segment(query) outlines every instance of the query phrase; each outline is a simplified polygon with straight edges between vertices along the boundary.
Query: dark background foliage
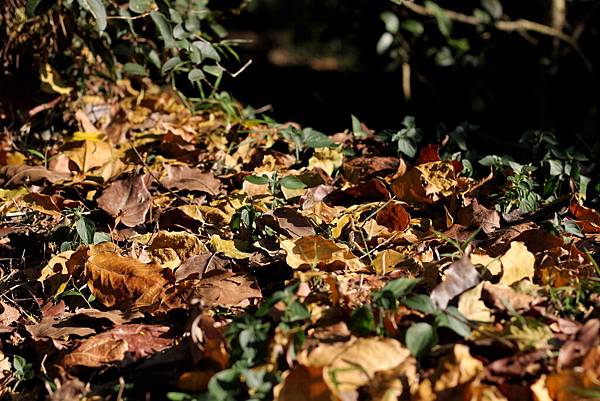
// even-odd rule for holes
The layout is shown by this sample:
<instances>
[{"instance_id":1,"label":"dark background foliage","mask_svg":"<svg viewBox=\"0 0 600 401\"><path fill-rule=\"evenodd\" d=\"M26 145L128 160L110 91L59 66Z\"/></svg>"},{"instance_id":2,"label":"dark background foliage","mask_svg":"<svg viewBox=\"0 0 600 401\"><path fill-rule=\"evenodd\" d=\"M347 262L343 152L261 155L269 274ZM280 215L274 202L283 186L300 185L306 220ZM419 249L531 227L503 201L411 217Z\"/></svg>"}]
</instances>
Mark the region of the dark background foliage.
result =
<instances>
[{"instance_id":1,"label":"dark background foliage","mask_svg":"<svg viewBox=\"0 0 600 401\"><path fill-rule=\"evenodd\" d=\"M252 39L253 43L241 48L242 57L253 59L254 63L238 78L226 84L241 100L257 106L272 104L275 118L295 120L330 132L350 125L350 112L374 128L398 127L404 115L415 115L419 126L432 129L442 122L454 126L464 121L481 126L481 141L509 145L527 129L544 129L556 132L567 143L591 144L596 141L598 121L598 67L600 63L600 14L597 1L568 1L564 32L579 32L579 52L563 41L556 46L554 38L533 33L526 34L512 33L454 23L452 37L468 39L470 48L466 55L445 66L436 65L436 56L448 40L436 29L436 19L417 15L388 1L338 0L321 1L305 0L286 2L271 0L255 0L247 11L232 21L231 28L239 36ZM390 10L402 19L416 19L423 23L424 33L410 44L412 98L403 97L401 69L389 68L390 56L376 54L376 43L385 29L379 14ZM551 1L509 1L502 1L504 19L524 18L547 24L551 21ZM482 5L477 1L439 1L440 6L469 14Z\"/></svg>"}]
</instances>

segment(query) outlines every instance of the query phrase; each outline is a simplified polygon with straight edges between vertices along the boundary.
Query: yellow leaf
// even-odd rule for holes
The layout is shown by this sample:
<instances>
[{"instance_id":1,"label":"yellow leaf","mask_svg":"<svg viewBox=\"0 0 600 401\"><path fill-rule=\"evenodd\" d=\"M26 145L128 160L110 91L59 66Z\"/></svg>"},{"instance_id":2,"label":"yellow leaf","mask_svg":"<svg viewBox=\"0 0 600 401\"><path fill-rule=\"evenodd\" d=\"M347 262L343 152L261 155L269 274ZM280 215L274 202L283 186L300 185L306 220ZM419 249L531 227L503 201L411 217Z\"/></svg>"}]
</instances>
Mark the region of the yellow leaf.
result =
<instances>
[{"instance_id":1,"label":"yellow leaf","mask_svg":"<svg viewBox=\"0 0 600 401\"><path fill-rule=\"evenodd\" d=\"M245 259L250 257L253 253L248 253L238 248L239 245L233 240L226 240L215 234L210 237L210 242L215 252L222 253L226 256L235 259Z\"/></svg>"},{"instance_id":2,"label":"yellow leaf","mask_svg":"<svg viewBox=\"0 0 600 401\"><path fill-rule=\"evenodd\" d=\"M332 241L316 235L312 235L294 239L285 240L280 242L281 248L287 252L286 260L287 264L294 269L303 269L316 268L325 269L330 267L337 268L343 268L347 267L351 270L359 270L366 267L349 249L346 245L336 243Z\"/></svg>"},{"instance_id":3,"label":"yellow leaf","mask_svg":"<svg viewBox=\"0 0 600 401\"><path fill-rule=\"evenodd\" d=\"M503 273L500 282L507 285L510 285L525 278L532 279L534 275L535 256L530 252L528 250L524 243L519 241L513 241L510 248L500 259L503 269Z\"/></svg>"},{"instance_id":4,"label":"yellow leaf","mask_svg":"<svg viewBox=\"0 0 600 401\"><path fill-rule=\"evenodd\" d=\"M311 170L314 168L319 168L325 171L330 177L336 169L337 170L342 164L344 159L343 150L340 146L340 148L320 148L316 149L313 155L309 160L308 165L308 169Z\"/></svg>"},{"instance_id":5,"label":"yellow leaf","mask_svg":"<svg viewBox=\"0 0 600 401\"><path fill-rule=\"evenodd\" d=\"M72 137L67 139L68 142L85 141L92 141L101 142L106 141L106 135L101 132L93 132L75 131Z\"/></svg>"},{"instance_id":6,"label":"yellow leaf","mask_svg":"<svg viewBox=\"0 0 600 401\"><path fill-rule=\"evenodd\" d=\"M71 92L73 88L69 87L64 87L59 85L55 82L57 79L56 77L57 75L52 66L46 63L45 66L44 72L40 74L40 80L44 83L48 84L52 90L62 95L67 95Z\"/></svg>"},{"instance_id":7,"label":"yellow leaf","mask_svg":"<svg viewBox=\"0 0 600 401\"><path fill-rule=\"evenodd\" d=\"M389 250L384 250L378 253L371 263L375 271L380 275L384 275L394 269L394 267L407 258L405 254L398 252L394 250L388 249Z\"/></svg>"},{"instance_id":8,"label":"yellow leaf","mask_svg":"<svg viewBox=\"0 0 600 401\"><path fill-rule=\"evenodd\" d=\"M481 282L475 287L463 293L459 297L458 308L462 315L466 317L467 319L480 322L492 322L493 320L490 309L486 307L485 303L481 299L481 295L484 282Z\"/></svg>"},{"instance_id":9,"label":"yellow leaf","mask_svg":"<svg viewBox=\"0 0 600 401\"><path fill-rule=\"evenodd\" d=\"M502 271L502 266L501 262L497 258L493 258L486 254L482 254L472 253L470 256L471 263L475 265L481 265L485 267L492 275L499 275Z\"/></svg>"}]
</instances>

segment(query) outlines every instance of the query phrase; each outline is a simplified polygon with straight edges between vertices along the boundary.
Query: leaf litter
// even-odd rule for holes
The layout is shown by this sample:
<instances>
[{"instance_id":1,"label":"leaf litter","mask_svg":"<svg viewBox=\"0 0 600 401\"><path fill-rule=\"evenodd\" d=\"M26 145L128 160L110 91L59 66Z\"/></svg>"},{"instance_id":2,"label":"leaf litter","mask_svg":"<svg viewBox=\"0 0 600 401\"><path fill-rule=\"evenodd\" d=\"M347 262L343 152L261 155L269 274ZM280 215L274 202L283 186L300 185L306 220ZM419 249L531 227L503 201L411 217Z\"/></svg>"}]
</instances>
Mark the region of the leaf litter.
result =
<instances>
[{"instance_id":1,"label":"leaf litter","mask_svg":"<svg viewBox=\"0 0 600 401\"><path fill-rule=\"evenodd\" d=\"M503 188L493 174L469 175L461 161L441 158L442 143L424 146L416 159L401 158L386 149L363 123L360 135L348 131L328 136L306 127L232 115L231 108L213 107L192 115L172 93L150 85L134 95L125 89L115 98L104 98L108 110L102 127L95 127L85 111L85 98L71 105L81 130L49 145L45 162L18 152L5 158L16 163L0 168L0 245L2 273L0 308L0 396L45 399L134 399L209 400L531 400L542 401L600 399L599 281L597 259L600 213L584 205L582 197L572 193L559 211L561 220L543 220L544 205L534 212L511 208L510 190L522 171L515 162Z\"/></svg>"}]
</instances>

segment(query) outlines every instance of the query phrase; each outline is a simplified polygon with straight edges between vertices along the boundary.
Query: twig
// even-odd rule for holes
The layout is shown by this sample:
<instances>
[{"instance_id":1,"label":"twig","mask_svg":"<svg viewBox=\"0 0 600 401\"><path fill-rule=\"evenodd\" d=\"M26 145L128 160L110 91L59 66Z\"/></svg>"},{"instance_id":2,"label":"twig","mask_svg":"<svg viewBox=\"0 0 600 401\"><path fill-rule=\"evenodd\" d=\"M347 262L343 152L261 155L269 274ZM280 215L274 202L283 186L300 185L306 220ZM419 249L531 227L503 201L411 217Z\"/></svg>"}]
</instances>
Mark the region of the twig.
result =
<instances>
[{"instance_id":1,"label":"twig","mask_svg":"<svg viewBox=\"0 0 600 401\"><path fill-rule=\"evenodd\" d=\"M516 19L518 20L506 21L499 20L491 23L491 26L498 30L508 32L534 32L559 39L569 44L579 54L587 68L591 70L591 65L588 59L582 52L574 37L567 35L563 32L553 27L525 19ZM481 21L477 17L442 8L444 15L451 20L470 25L477 26L483 25ZM403 1L400 5L419 15L435 17L435 11L413 2Z\"/></svg>"},{"instance_id":2,"label":"twig","mask_svg":"<svg viewBox=\"0 0 600 401\"><path fill-rule=\"evenodd\" d=\"M64 96L58 96L58 97L46 103L41 104L35 107L28 111L28 117L32 117L39 113L55 107L60 101L63 97Z\"/></svg>"}]
</instances>

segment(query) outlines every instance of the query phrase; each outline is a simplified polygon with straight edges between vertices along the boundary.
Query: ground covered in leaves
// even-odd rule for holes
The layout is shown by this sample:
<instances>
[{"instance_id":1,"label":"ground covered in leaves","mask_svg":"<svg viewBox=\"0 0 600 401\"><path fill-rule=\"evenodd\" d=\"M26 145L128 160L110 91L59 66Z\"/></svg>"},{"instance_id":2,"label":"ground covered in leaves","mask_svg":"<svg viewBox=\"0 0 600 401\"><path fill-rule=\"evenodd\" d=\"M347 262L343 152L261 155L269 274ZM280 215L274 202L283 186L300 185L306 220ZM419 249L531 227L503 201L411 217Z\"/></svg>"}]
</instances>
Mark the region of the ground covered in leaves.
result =
<instances>
[{"instance_id":1,"label":"ground covered in leaves","mask_svg":"<svg viewBox=\"0 0 600 401\"><path fill-rule=\"evenodd\" d=\"M535 168L492 155L478 163L466 159L458 131L436 144L418 144L421 135L409 117L403 129L391 135L374 133L354 118L353 129L329 136L308 128L259 119L224 96L204 111L192 115L172 92L149 85L135 89L124 80L112 96L89 95L72 104L66 118L77 122L79 131L37 134L39 147L22 148L17 134L5 130L0 142L0 259L0 399L101 400L377 400L564 401L600 399L600 285L597 258L600 213L584 205L583 181L575 183L569 166L577 160L557 156L549 161L551 183L565 182L558 196L542 199L536 190ZM550 139L538 146L556 146Z\"/></svg>"}]
</instances>

